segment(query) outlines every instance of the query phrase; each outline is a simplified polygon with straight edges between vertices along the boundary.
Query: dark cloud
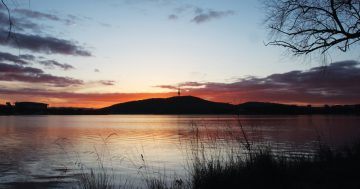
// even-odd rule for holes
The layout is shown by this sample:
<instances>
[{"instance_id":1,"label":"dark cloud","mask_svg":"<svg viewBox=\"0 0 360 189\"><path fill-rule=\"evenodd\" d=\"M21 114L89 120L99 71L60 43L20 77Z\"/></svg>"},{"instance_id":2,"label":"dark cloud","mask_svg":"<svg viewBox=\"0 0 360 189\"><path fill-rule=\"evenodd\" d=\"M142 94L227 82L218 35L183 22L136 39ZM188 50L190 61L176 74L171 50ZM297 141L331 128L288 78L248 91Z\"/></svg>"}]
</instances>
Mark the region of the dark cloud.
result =
<instances>
[{"instance_id":1,"label":"dark cloud","mask_svg":"<svg viewBox=\"0 0 360 189\"><path fill-rule=\"evenodd\" d=\"M172 85L159 85L154 87L160 88L174 90L178 90L179 88L182 89L188 89L201 88L205 86L205 84L197 82L183 82L185 83L181 83L176 86Z\"/></svg>"},{"instance_id":2,"label":"dark cloud","mask_svg":"<svg viewBox=\"0 0 360 189\"><path fill-rule=\"evenodd\" d=\"M265 78L249 77L240 79L236 82L231 83L191 82L181 84L183 89L188 91L190 94L204 97L205 98L221 101L230 102L234 99L238 99L237 102L256 101L266 101L286 103L308 103L319 104L323 103L336 104L347 104L360 103L360 63L355 61L344 61L333 63L325 67L316 67L306 71L295 71L279 74L273 74ZM156 86L158 87L172 89L176 89L177 86L166 85Z\"/></svg>"},{"instance_id":3,"label":"dark cloud","mask_svg":"<svg viewBox=\"0 0 360 189\"><path fill-rule=\"evenodd\" d=\"M28 61L35 62L37 62L42 65L49 69L59 68L65 70L75 69L72 65L64 63L59 63L58 61L54 60L44 60L44 59L43 57L39 58L38 56L38 58L32 55L28 54L18 55L18 56L8 53L4 52L0 52L0 61L12 63L21 65L25 65L32 64ZM38 60L39 59L43 59L43 60Z\"/></svg>"},{"instance_id":4,"label":"dark cloud","mask_svg":"<svg viewBox=\"0 0 360 189\"><path fill-rule=\"evenodd\" d=\"M84 81L66 77L52 76L54 75L44 73L43 70L37 68L20 66L21 65L13 65L2 63L0 63L0 80L5 81L16 81L32 83L42 83L57 87L65 87L75 85L82 85Z\"/></svg>"},{"instance_id":5,"label":"dark cloud","mask_svg":"<svg viewBox=\"0 0 360 189\"><path fill-rule=\"evenodd\" d=\"M22 19L15 17L17 16L12 15L11 17L12 29L14 29L14 28L18 31L30 31L38 33L41 33L42 31L45 27L37 24L26 18L22 18ZM9 27L10 22L8 13L0 11L0 29L4 30L4 31L8 32L10 28Z\"/></svg>"},{"instance_id":6,"label":"dark cloud","mask_svg":"<svg viewBox=\"0 0 360 189\"><path fill-rule=\"evenodd\" d=\"M124 3L127 4L131 5L134 4L152 3L155 3L159 5L171 5L177 2L179 0L124 0Z\"/></svg>"},{"instance_id":7,"label":"dark cloud","mask_svg":"<svg viewBox=\"0 0 360 189\"><path fill-rule=\"evenodd\" d=\"M171 20L177 20L178 18L178 16L174 14L172 14L168 16L168 19Z\"/></svg>"},{"instance_id":8,"label":"dark cloud","mask_svg":"<svg viewBox=\"0 0 360 189\"><path fill-rule=\"evenodd\" d=\"M196 7L192 5L186 4L187 5L183 5L178 7L174 9L175 13L180 14L189 10L192 9L196 8Z\"/></svg>"},{"instance_id":9,"label":"dark cloud","mask_svg":"<svg viewBox=\"0 0 360 189\"><path fill-rule=\"evenodd\" d=\"M109 28L113 26L112 25L107 23L102 22L98 22L99 24L100 25L104 27L105 27Z\"/></svg>"},{"instance_id":10,"label":"dark cloud","mask_svg":"<svg viewBox=\"0 0 360 189\"><path fill-rule=\"evenodd\" d=\"M27 9L16 9L12 10L16 13L17 13L24 16L33 18L38 19L46 19L56 21L60 21L61 19L57 16L52 14L44 13Z\"/></svg>"},{"instance_id":11,"label":"dark cloud","mask_svg":"<svg viewBox=\"0 0 360 189\"><path fill-rule=\"evenodd\" d=\"M41 74L44 72L41 70L36 68L20 66L18 65L13 65L2 63L0 63L0 72L1 74L14 73L22 73L37 74Z\"/></svg>"},{"instance_id":12,"label":"dark cloud","mask_svg":"<svg viewBox=\"0 0 360 189\"><path fill-rule=\"evenodd\" d=\"M154 87L166 89L174 90L178 90L179 87L178 86L168 85L156 85L158 86L154 86Z\"/></svg>"},{"instance_id":13,"label":"dark cloud","mask_svg":"<svg viewBox=\"0 0 360 189\"><path fill-rule=\"evenodd\" d=\"M9 18L7 14L7 13L0 11L0 20L1 26L8 26L9 24Z\"/></svg>"},{"instance_id":14,"label":"dark cloud","mask_svg":"<svg viewBox=\"0 0 360 189\"><path fill-rule=\"evenodd\" d=\"M196 9L195 13L197 13L191 21L196 23L199 24L215 19L217 19L228 16L235 14L235 12L231 10L225 11L218 11L210 10L206 12L205 12L201 9Z\"/></svg>"},{"instance_id":15,"label":"dark cloud","mask_svg":"<svg viewBox=\"0 0 360 189\"><path fill-rule=\"evenodd\" d=\"M26 60L33 61L37 58L36 57L32 55L28 54L21 54L23 55L19 55L19 58Z\"/></svg>"},{"instance_id":16,"label":"dark cloud","mask_svg":"<svg viewBox=\"0 0 360 189\"><path fill-rule=\"evenodd\" d=\"M12 35L17 37L14 39L7 40L7 32L3 30L0 30L0 45L6 45L11 46L17 48L26 49L35 52L43 53L48 54L59 54L79 56L91 56L91 53L75 43L75 42L67 40L51 37L45 37L37 35L25 34L19 33L15 33Z\"/></svg>"},{"instance_id":17,"label":"dark cloud","mask_svg":"<svg viewBox=\"0 0 360 189\"><path fill-rule=\"evenodd\" d=\"M31 56L32 55L28 55L16 56L12 54L4 52L0 52L0 61L11 62L16 64L20 64L25 65L30 63L26 61L27 59L23 57Z\"/></svg>"},{"instance_id":18,"label":"dark cloud","mask_svg":"<svg viewBox=\"0 0 360 189\"><path fill-rule=\"evenodd\" d=\"M65 63L60 63L54 60L42 60L44 61L39 61L39 63L43 65L47 68L49 69L53 69L57 67L58 68L60 68L64 70L76 69L73 66Z\"/></svg>"},{"instance_id":19,"label":"dark cloud","mask_svg":"<svg viewBox=\"0 0 360 189\"><path fill-rule=\"evenodd\" d=\"M44 19L54 21L61 22L67 25L71 25L75 23L75 22L79 18L73 15L67 15L67 18L63 18L58 16L58 15L41 12L36 11L27 9L15 9L12 11L18 15L16 16L21 16L26 18L28 19L30 18L36 20L42 19L43 21Z\"/></svg>"},{"instance_id":20,"label":"dark cloud","mask_svg":"<svg viewBox=\"0 0 360 189\"><path fill-rule=\"evenodd\" d=\"M194 13L198 15L203 13L205 11L203 9L198 7L194 7Z\"/></svg>"},{"instance_id":21,"label":"dark cloud","mask_svg":"<svg viewBox=\"0 0 360 189\"><path fill-rule=\"evenodd\" d=\"M181 18L185 14L191 14L193 15L191 21L196 23L199 24L216 19L222 18L227 16L234 15L236 11L230 10L224 11L220 11L208 9L205 9L197 6L191 5L187 4L189 5L183 5L178 7L174 9L174 13L169 15L167 19L172 20L178 19L181 15Z\"/></svg>"},{"instance_id":22,"label":"dark cloud","mask_svg":"<svg viewBox=\"0 0 360 189\"><path fill-rule=\"evenodd\" d=\"M98 81L100 84L104 85L111 86L115 84L115 81L111 80L102 80Z\"/></svg>"},{"instance_id":23,"label":"dark cloud","mask_svg":"<svg viewBox=\"0 0 360 189\"><path fill-rule=\"evenodd\" d=\"M77 18L76 16L70 15L64 18L52 14L44 13L26 9L16 9L12 10L11 19L12 27L11 32L9 26L10 22L8 13L0 8L0 45L9 46L16 48L25 49L35 52L49 54L55 53L59 54L81 56L91 56L91 53L73 41L58 38L49 36L44 36L44 34L50 26L45 25L36 23L36 21L44 19L63 22L63 23L68 25L73 23ZM9 34L12 36L9 39Z\"/></svg>"},{"instance_id":24,"label":"dark cloud","mask_svg":"<svg viewBox=\"0 0 360 189\"><path fill-rule=\"evenodd\" d=\"M186 82L182 83L178 86L183 87L200 87L205 86L203 84L196 82Z\"/></svg>"}]
</instances>

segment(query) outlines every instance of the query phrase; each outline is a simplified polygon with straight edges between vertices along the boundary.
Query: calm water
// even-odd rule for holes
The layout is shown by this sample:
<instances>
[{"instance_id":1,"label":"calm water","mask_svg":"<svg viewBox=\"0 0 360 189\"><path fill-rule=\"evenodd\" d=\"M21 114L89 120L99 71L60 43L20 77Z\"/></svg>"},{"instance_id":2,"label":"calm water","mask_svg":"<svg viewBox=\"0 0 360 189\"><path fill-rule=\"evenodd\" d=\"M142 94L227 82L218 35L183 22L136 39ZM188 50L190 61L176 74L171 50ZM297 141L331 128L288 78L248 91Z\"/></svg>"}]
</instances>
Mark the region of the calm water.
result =
<instances>
[{"instance_id":1,"label":"calm water","mask_svg":"<svg viewBox=\"0 0 360 189\"><path fill-rule=\"evenodd\" d=\"M75 175L93 168L98 170L99 164L114 175L117 183L131 182L134 186L142 186L145 175L164 174L183 176L187 174L187 164L192 161L189 153L194 147L194 141L200 142L211 151L224 151L242 140L238 119L244 127L250 141L255 145L269 145L276 151L291 153L310 153L319 146L319 142L334 146L339 146L350 143L360 136L360 116L243 116L239 118L232 116L200 116L110 115L108 116L0 116L0 188L21 187L23 183L33 183L39 185L62 188L76 185Z\"/></svg>"}]
</instances>

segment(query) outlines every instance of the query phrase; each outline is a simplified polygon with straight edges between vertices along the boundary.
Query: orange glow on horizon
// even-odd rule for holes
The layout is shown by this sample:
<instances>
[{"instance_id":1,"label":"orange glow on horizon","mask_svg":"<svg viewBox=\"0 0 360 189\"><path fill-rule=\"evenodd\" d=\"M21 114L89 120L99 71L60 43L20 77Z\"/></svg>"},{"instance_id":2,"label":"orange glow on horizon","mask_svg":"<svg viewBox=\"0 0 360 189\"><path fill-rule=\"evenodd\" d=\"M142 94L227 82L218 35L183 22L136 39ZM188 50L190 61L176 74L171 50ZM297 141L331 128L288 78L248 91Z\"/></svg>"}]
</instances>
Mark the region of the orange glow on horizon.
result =
<instances>
[{"instance_id":1,"label":"orange glow on horizon","mask_svg":"<svg viewBox=\"0 0 360 189\"><path fill-rule=\"evenodd\" d=\"M48 103L50 107L70 107L93 108L101 108L110 106L115 104L147 99L152 98L166 98L171 97L175 95L175 93L134 93L130 94L102 94L85 96L84 98L75 98L65 99L62 101L53 101L50 99L41 99L40 101Z\"/></svg>"},{"instance_id":2,"label":"orange glow on horizon","mask_svg":"<svg viewBox=\"0 0 360 189\"><path fill-rule=\"evenodd\" d=\"M158 93L77 93L41 94L37 95L31 94L25 94L17 95L14 100L14 95L7 95L3 96L4 100L1 104L5 104L5 102L18 102L25 101L40 102L49 104L49 107L65 107L88 108L101 108L110 106L115 104L152 98L167 98L177 96L177 92L160 92ZM285 98L278 98L253 92L231 91L219 93L220 92L209 90L195 90L191 91L183 91L180 96L195 96L209 101L233 104L239 104L252 101L299 105L305 105L322 106L326 104L332 105L337 104L346 104L346 102L337 101L327 102L323 99L297 99L297 97L292 97L288 96Z\"/></svg>"}]
</instances>

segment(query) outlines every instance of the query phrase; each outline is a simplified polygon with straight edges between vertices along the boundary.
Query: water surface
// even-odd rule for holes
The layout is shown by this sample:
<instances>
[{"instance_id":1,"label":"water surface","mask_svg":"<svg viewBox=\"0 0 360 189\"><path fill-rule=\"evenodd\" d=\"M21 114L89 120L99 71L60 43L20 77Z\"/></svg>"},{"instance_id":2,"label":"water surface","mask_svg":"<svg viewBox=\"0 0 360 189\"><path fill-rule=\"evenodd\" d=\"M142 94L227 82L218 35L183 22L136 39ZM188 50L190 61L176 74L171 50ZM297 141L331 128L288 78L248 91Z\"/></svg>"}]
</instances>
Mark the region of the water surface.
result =
<instances>
[{"instance_id":1,"label":"water surface","mask_svg":"<svg viewBox=\"0 0 360 189\"><path fill-rule=\"evenodd\" d=\"M0 187L20 187L30 183L46 187L65 188L76 185L76 175L91 168L98 169L100 164L117 177L116 182L120 183L129 180L135 185L139 186L146 175L159 173L182 176L187 174L187 166L191 158L190 152L194 147L194 142L201 142L207 148L220 148L224 151L232 146L243 142L244 136L239 126L241 124L250 142L255 145L268 145L275 151L291 153L310 153L318 148L320 143L336 147L348 144L360 136L360 116L239 116L241 117L217 115L196 116L192 115L100 115L98 116L0 116Z\"/></svg>"}]
</instances>

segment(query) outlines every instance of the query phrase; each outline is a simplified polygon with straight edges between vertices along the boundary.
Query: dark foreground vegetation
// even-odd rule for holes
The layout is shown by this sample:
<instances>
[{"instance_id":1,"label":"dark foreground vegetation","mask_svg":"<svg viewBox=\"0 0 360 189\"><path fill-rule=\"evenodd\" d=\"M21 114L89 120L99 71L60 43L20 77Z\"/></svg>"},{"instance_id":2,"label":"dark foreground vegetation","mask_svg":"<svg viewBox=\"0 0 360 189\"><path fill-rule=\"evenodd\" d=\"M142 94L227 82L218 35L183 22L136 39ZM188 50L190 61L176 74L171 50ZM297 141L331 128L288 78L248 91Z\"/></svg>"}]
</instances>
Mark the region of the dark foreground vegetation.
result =
<instances>
[{"instance_id":1,"label":"dark foreground vegetation","mask_svg":"<svg viewBox=\"0 0 360 189\"><path fill-rule=\"evenodd\" d=\"M356 105L325 105L320 107L292 105L263 102L248 102L236 105L225 103L214 102L191 96L176 96L178 97L164 98L158 98L134 101L116 104L108 107L98 109L88 108L75 108L65 107L61 108L57 107L47 107L47 104L28 102L17 103L13 107L9 102L5 105L0 105L0 115L26 115L30 114L35 115L95 115L118 114L177 114L224 114L261 115L288 115L311 114L360 114L360 104Z\"/></svg>"},{"instance_id":2,"label":"dark foreground vegetation","mask_svg":"<svg viewBox=\"0 0 360 189\"><path fill-rule=\"evenodd\" d=\"M285 152L277 151L271 146L262 143L256 144L250 139L255 136L249 132L245 131L243 126L239 120L238 131L241 135L235 134L233 129L222 143L218 141L217 135L209 136L206 143L198 139L201 134L198 126L194 127L190 141L190 145L187 145L185 150L188 158L188 162L185 168L189 173L184 176L179 177L172 173L159 173L159 170L152 170L141 153L141 163L139 171L143 178L144 183L142 188L159 189L207 189L230 188L255 189L336 189L360 189L359 177L360 163L360 139L350 145L339 147L334 147L328 146L322 143L319 137L317 146L314 151L302 152L295 150ZM100 173L94 173L93 170L87 171L83 171L79 180L79 188L87 189L108 188L119 188L112 183L115 179L111 171L105 170L100 159ZM121 188L137 188L130 185L118 186Z\"/></svg>"},{"instance_id":3,"label":"dark foreground vegetation","mask_svg":"<svg viewBox=\"0 0 360 189\"><path fill-rule=\"evenodd\" d=\"M269 148L260 148L244 155L239 156L238 152L232 151L225 156L208 156L203 149L192 154L192 162L188 166L189 173L187 178L179 178L175 177L170 181L165 179L171 177L171 175L165 175L153 174L149 171L142 172L145 184L143 187L151 189L217 189L221 188L268 189L356 189L360 188L359 176L360 164L360 142L350 146L341 149L333 150L327 147L321 147L318 151L313 154L305 154L292 156L288 154L273 154ZM111 182L115 180L110 173L103 169L98 173L94 173L91 169L90 173L83 173L79 180L79 188L88 189L133 188L137 188L130 185L120 186L116 186ZM142 166L146 167L146 163Z\"/></svg>"},{"instance_id":4,"label":"dark foreground vegetation","mask_svg":"<svg viewBox=\"0 0 360 189\"><path fill-rule=\"evenodd\" d=\"M295 157L290 157L283 155L275 155L268 149L259 150L253 153L248 159L244 160L235 156L228 161L224 162L218 159L213 159L209 161L205 161L201 157L197 158L193 166L194 171L191 177L191 188L250 188L254 189L261 188L287 189L291 188L298 189L320 188L333 189L345 188L350 189L360 188L359 176L360 164L360 142L352 146L344 148L340 150L333 150L323 147L313 156L309 156L303 155Z\"/></svg>"}]
</instances>

